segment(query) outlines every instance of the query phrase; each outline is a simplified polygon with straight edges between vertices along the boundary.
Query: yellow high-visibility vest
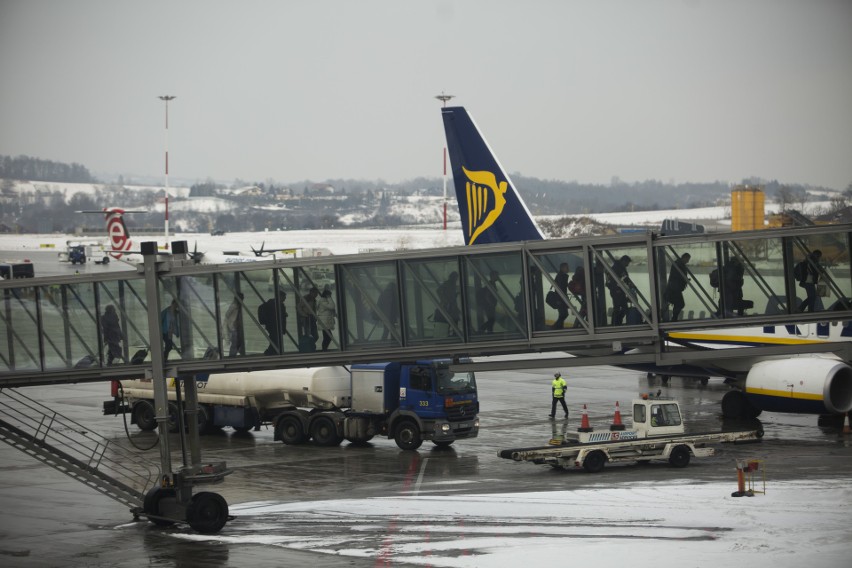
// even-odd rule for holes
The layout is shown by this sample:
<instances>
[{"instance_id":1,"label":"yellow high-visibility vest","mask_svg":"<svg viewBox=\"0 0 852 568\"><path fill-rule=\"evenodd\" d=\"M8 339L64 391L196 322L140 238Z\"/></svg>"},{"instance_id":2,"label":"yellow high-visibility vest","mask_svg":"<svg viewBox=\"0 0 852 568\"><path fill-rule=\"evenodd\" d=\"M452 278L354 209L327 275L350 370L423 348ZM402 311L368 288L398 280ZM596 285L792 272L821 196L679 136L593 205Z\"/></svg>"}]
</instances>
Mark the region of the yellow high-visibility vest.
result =
<instances>
[{"instance_id":1,"label":"yellow high-visibility vest","mask_svg":"<svg viewBox=\"0 0 852 568\"><path fill-rule=\"evenodd\" d=\"M556 378L552 381L553 395L556 398L562 398L566 389L567 389L567 384L563 378L559 377L560 378Z\"/></svg>"}]
</instances>

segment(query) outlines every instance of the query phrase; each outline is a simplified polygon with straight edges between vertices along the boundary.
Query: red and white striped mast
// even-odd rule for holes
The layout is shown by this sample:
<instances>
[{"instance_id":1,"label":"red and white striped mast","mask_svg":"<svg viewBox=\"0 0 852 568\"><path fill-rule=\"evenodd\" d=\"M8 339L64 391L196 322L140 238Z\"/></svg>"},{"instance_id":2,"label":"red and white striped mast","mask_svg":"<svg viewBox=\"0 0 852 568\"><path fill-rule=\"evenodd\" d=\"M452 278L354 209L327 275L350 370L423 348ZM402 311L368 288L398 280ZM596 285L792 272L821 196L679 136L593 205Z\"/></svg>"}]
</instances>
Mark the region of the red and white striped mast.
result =
<instances>
[{"instance_id":1,"label":"red and white striped mast","mask_svg":"<svg viewBox=\"0 0 852 568\"><path fill-rule=\"evenodd\" d=\"M447 149L445 145L443 152L443 192L444 196L443 211L443 230L447 231ZM435 98L443 102L443 106L446 107L448 101L455 97L452 95L447 95L442 92L441 95L435 96Z\"/></svg>"},{"instance_id":2,"label":"red and white striped mast","mask_svg":"<svg viewBox=\"0 0 852 568\"><path fill-rule=\"evenodd\" d=\"M169 250L169 212L168 208L169 190L169 166L168 143L168 102L176 98L176 96L165 95L158 98L165 102L165 196L164 200L165 204L165 248Z\"/></svg>"}]
</instances>

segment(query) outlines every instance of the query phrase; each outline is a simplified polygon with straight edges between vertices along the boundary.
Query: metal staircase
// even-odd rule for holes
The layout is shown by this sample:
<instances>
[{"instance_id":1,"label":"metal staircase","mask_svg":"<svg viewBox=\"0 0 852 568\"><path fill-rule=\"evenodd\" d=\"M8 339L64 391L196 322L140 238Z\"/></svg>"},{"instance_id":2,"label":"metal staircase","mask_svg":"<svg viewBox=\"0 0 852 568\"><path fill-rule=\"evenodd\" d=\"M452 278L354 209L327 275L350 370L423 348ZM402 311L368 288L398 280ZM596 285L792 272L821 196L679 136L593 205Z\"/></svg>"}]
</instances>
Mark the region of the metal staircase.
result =
<instances>
[{"instance_id":1,"label":"metal staircase","mask_svg":"<svg viewBox=\"0 0 852 568\"><path fill-rule=\"evenodd\" d=\"M154 463L138 456L136 452L91 432L84 426L46 408L36 401L13 389L0 389L0 439L36 459L77 480L132 509L142 506L146 490L153 486L159 475L159 467Z\"/></svg>"}]
</instances>

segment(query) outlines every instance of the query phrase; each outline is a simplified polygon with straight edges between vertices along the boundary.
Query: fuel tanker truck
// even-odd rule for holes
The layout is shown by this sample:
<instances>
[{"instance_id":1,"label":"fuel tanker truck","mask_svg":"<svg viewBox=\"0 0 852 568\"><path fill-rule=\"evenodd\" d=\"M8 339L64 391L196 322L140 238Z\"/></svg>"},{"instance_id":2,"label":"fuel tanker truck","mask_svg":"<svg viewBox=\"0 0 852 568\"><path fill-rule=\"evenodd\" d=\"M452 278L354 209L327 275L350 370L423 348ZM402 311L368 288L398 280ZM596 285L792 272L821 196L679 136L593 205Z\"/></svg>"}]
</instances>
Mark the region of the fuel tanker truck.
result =
<instances>
[{"instance_id":1,"label":"fuel tanker truck","mask_svg":"<svg viewBox=\"0 0 852 568\"><path fill-rule=\"evenodd\" d=\"M448 446L456 440L477 437L479 428L479 407L474 372L455 373L449 369L450 360L428 360L409 363L381 363L353 365L349 370L343 367L326 367L219 374L196 379L199 405L197 418L201 432L228 425L238 431L258 430L263 426L272 426L276 440L292 445L311 442L320 446L338 446L344 439L357 444L366 443L375 436L391 437L402 450L415 450L427 439L439 446ZM152 430L157 427L152 379L113 381L113 399L104 403L104 414L130 414L132 423L143 430ZM169 379L169 415L171 428L176 431L180 411L174 379Z\"/></svg>"}]
</instances>

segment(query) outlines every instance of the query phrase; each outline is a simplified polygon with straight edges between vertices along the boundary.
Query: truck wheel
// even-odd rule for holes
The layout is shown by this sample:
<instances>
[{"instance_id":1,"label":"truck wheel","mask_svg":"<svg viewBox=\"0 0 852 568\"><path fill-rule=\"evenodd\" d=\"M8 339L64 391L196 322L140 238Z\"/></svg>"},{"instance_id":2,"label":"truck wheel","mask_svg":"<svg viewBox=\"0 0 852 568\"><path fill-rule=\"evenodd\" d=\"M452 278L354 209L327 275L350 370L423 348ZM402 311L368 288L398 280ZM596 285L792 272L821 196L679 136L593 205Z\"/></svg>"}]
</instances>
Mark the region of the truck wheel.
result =
<instances>
[{"instance_id":1,"label":"truck wheel","mask_svg":"<svg viewBox=\"0 0 852 568\"><path fill-rule=\"evenodd\" d=\"M301 422L296 416L286 416L279 421L276 427L277 433L277 438L281 440L284 444L291 445L296 445L303 444L306 440L306 436Z\"/></svg>"},{"instance_id":2,"label":"truck wheel","mask_svg":"<svg viewBox=\"0 0 852 568\"><path fill-rule=\"evenodd\" d=\"M227 503L221 495L210 492L200 492L190 498L189 502L186 509L186 519L189 524L195 531L206 534L211 534L219 532L226 523L228 519L229 512Z\"/></svg>"},{"instance_id":3,"label":"truck wheel","mask_svg":"<svg viewBox=\"0 0 852 568\"><path fill-rule=\"evenodd\" d=\"M672 467L681 468L685 467L689 464L691 456L690 450L687 446L681 445L674 448L671 453L669 458L669 462Z\"/></svg>"},{"instance_id":4,"label":"truck wheel","mask_svg":"<svg viewBox=\"0 0 852 568\"><path fill-rule=\"evenodd\" d=\"M405 450L416 450L421 446L422 440L419 429L414 421L404 420L399 423L395 431L395 441L399 448Z\"/></svg>"},{"instance_id":5,"label":"truck wheel","mask_svg":"<svg viewBox=\"0 0 852 568\"><path fill-rule=\"evenodd\" d=\"M199 434L204 434L213 429L212 415L209 409L203 405L198 406L197 420L198 430Z\"/></svg>"},{"instance_id":6,"label":"truck wheel","mask_svg":"<svg viewBox=\"0 0 852 568\"><path fill-rule=\"evenodd\" d=\"M133 408L133 420L139 429L145 431L152 431L158 426L155 417L155 412L153 406L149 401L141 400L136 403Z\"/></svg>"},{"instance_id":7,"label":"truck wheel","mask_svg":"<svg viewBox=\"0 0 852 568\"><path fill-rule=\"evenodd\" d=\"M178 432L178 425L182 423L180 415L177 404L174 402L170 402L168 405L168 429L170 433L174 433Z\"/></svg>"},{"instance_id":8,"label":"truck wheel","mask_svg":"<svg viewBox=\"0 0 852 568\"><path fill-rule=\"evenodd\" d=\"M597 473L603 470L607 458L603 451L599 450L596 450L587 455L583 462L583 468L590 473Z\"/></svg>"},{"instance_id":9,"label":"truck wheel","mask_svg":"<svg viewBox=\"0 0 852 568\"><path fill-rule=\"evenodd\" d=\"M315 443L321 446L338 446L343 439L338 433L333 420L327 416L319 416L312 421L311 428L311 434Z\"/></svg>"},{"instance_id":10,"label":"truck wheel","mask_svg":"<svg viewBox=\"0 0 852 568\"><path fill-rule=\"evenodd\" d=\"M144 513L156 516L161 516L160 503L163 499L175 497L175 488L166 488L157 486L149 490L146 494L143 503L143 509ZM154 524L158 526L171 526L175 522L163 519L148 519Z\"/></svg>"}]
</instances>

